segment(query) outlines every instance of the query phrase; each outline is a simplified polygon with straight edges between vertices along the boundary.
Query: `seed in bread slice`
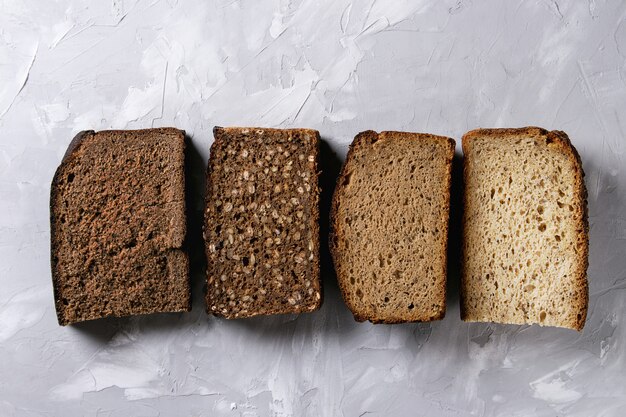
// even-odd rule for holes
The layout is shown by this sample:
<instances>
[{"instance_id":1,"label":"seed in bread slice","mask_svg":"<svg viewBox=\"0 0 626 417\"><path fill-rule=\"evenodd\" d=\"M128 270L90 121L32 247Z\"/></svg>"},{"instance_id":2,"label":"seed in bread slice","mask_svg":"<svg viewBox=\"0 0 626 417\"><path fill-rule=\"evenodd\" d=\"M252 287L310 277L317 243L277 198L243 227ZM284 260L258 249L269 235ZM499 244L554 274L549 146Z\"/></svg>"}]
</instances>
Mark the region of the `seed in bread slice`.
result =
<instances>
[{"instance_id":1,"label":"seed in bread slice","mask_svg":"<svg viewBox=\"0 0 626 417\"><path fill-rule=\"evenodd\" d=\"M358 134L351 145L334 193L331 217L332 229L330 245L339 284L345 302L357 321L368 320L375 323L392 323L437 320L445 315L447 243L452 162L456 143L450 138L418 133L366 131Z\"/></svg>"},{"instance_id":2,"label":"seed in bread slice","mask_svg":"<svg viewBox=\"0 0 626 417\"><path fill-rule=\"evenodd\" d=\"M474 321L555 326L580 330L584 325L587 311L588 295L586 272L588 261L588 233L585 185L580 157L564 132L550 131L535 127L516 129L481 129L468 132L463 138L465 191L462 296L462 318L466 321Z\"/></svg>"},{"instance_id":3,"label":"seed in bread slice","mask_svg":"<svg viewBox=\"0 0 626 417\"><path fill-rule=\"evenodd\" d=\"M238 318L273 314L310 312L320 307L322 299L319 271L319 199L318 176L319 132L308 129L226 128L216 127L209 160L204 231L208 263L207 310L211 314L228 318Z\"/></svg>"},{"instance_id":4,"label":"seed in bread slice","mask_svg":"<svg viewBox=\"0 0 626 417\"><path fill-rule=\"evenodd\" d=\"M70 145L54 177L51 188L51 258L53 283L58 321L62 325L111 316L123 316L161 312L190 311L190 291L188 275L188 257L181 248L186 234L184 167L184 132L173 128L131 131L85 131L78 134Z\"/></svg>"}]
</instances>

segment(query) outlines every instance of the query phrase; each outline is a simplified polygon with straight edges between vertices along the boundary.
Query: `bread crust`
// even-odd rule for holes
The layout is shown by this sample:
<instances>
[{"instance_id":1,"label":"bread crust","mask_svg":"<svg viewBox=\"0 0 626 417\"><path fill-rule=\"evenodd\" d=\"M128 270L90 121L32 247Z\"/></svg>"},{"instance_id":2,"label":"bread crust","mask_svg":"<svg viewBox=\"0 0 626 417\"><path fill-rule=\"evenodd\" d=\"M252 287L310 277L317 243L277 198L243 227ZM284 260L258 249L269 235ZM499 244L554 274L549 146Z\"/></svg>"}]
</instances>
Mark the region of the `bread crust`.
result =
<instances>
[{"instance_id":1,"label":"bread crust","mask_svg":"<svg viewBox=\"0 0 626 417\"><path fill-rule=\"evenodd\" d=\"M324 298L323 284L320 278L320 241L319 218L319 198L320 194L319 179L319 168L320 136L317 130L304 128L288 129L249 127L225 127L215 126L213 130L214 140L211 146L209 161L206 172L205 207L204 214L203 233L205 241L205 252L208 264L210 261L210 254L207 242L208 227L213 221L206 208L210 203L209 199L213 193L213 185L211 174L219 163L213 156L218 147L223 146L223 142L229 139L226 135L233 133L239 133L245 129L262 131L266 134L290 132L303 134L314 138L311 149L314 157L314 173L315 179L311 187L310 226L312 236L314 256L312 262L312 281L319 287L320 299L296 312L311 312L320 308ZM208 287L205 296L205 306L207 314L230 319L289 313L282 308L275 306L269 309L249 312L244 315L238 314L223 313L217 310L211 310L211 298ZM211 273L211 266L207 264L207 280Z\"/></svg>"},{"instance_id":2,"label":"bread crust","mask_svg":"<svg viewBox=\"0 0 626 417\"><path fill-rule=\"evenodd\" d=\"M355 154L362 149L370 146L377 142L388 138L423 139L429 139L445 140L449 146L447 164L447 184L446 209L449 217L451 183L452 162L455 148L455 141L451 138L429 134L392 131L384 131L378 133L369 129L356 135L350 146L344 163L337 179L332 199L330 215L329 248L337 278L338 285L344 301L357 322L369 321L374 324L394 324L412 322L417 322L421 320L410 320L399 317L394 319L372 317L360 311L352 302L349 296L348 277L342 274L343 270L340 264L340 251L338 247L338 240L342 236L343 232L339 223L338 214L340 203L346 189L345 180L347 173L353 169L351 165ZM433 317L431 321L444 319L446 308L445 301L447 297L446 285L444 285L443 292L444 303L442 309L437 316ZM447 252L449 229L449 218L444 231L445 235L444 260ZM447 263L444 261L443 270L444 277L447 276Z\"/></svg>"},{"instance_id":3,"label":"bread crust","mask_svg":"<svg viewBox=\"0 0 626 417\"><path fill-rule=\"evenodd\" d=\"M68 160L72 157L85 140L92 138L96 132L92 130L88 130L77 133L70 143L60 163L55 172L51 185L49 205L50 211L50 228L51 256L50 256L52 280L53 292L55 303L55 309L59 325L64 326L70 324L62 317L63 307L60 294L60 275L58 269L58 240L57 236L58 232L58 225L55 213L56 208L54 203L57 197L59 179L68 164Z\"/></svg>"},{"instance_id":4,"label":"bread crust","mask_svg":"<svg viewBox=\"0 0 626 417\"><path fill-rule=\"evenodd\" d=\"M59 325L63 326L72 324L63 317L64 306L61 301L61 293L60 289L61 281L61 277L58 268L58 256L57 256L59 244L58 240L59 228L55 212L56 211L55 202L57 198L59 184L65 170L73 158L77 157L83 145L89 141L94 139L98 134L107 133L115 133L119 134L131 132L138 134L147 134L151 133L160 134L180 134L183 138L183 147L185 147L185 131L174 128L167 127L162 128L131 130L107 130L96 132L92 130L79 131L70 142L59 165L56 170L51 183L49 206L50 210L50 239L51 255L50 257L53 293L55 301L55 309ZM187 277L189 277L189 266L188 255L185 250L181 250L185 258L186 271L184 271ZM184 311L191 311L191 292L190 285L188 285L188 297L189 301L188 306ZM185 192L186 184L183 177L183 195ZM183 222L186 231L186 217Z\"/></svg>"},{"instance_id":5,"label":"bread crust","mask_svg":"<svg viewBox=\"0 0 626 417\"><path fill-rule=\"evenodd\" d=\"M467 132L462 138L462 147L464 155L469 153L475 139L479 137L528 136L545 138L548 147L553 147L567 156L570 161L575 168L574 179L577 194L576 198L582 208L582 215L577 226L577 240L581 248L581 255L578 259L575 275L577 284L582 296L576 300L579 313L574 323L571 324L571 328L580 331L584 326L586 319L589 299L587 274L589 247L589 232L587 191L584 180L584 173L580 156L565 132L561 131L551 131L535 126L518 128L497 128L477 129ZM461 320L468 321L468 315L465 301L467 297L467 271L465 263L465 254L462 254L461 283L460 299L461 303ZM471 161L464 156L463 169L464 184L467 184L469 179L468 168ZM465 246L466 232L468 225L466 214L463 215L463 249ZM464 213L467 213L467 208L470 203L465 192L463 197Z\"/></svg>"}]
</instances>

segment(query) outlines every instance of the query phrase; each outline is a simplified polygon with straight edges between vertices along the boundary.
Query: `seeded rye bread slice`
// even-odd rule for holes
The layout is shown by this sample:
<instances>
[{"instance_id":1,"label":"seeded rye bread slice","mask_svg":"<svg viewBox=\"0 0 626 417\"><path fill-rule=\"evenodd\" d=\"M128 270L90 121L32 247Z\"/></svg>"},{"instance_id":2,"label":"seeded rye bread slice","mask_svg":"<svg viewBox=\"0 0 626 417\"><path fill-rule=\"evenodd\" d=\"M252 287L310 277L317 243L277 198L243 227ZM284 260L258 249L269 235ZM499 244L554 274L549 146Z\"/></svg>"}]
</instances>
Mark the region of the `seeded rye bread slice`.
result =
<instances>
[{"instance_id":1,"label":"seeded rye bread slice","mask_svg":"<svg viewBox=\"0 0 626 417\"><path fill-rule=\"evenodd\" d=\"M207 309L208 313L229 318L238 318L274 314L308 312L320 308L322 297L319 270L319 199L318 176L319 132L307 129L227 128L216 127L209 160L204 231L208 264Z\"/></svg>"},{"instance_id":2,"label":"seeded rye bread slice","mask_svg":"<svg viewBox=\"0 0 626 417\"><path fill-rule=\"evenodd\" d=\"M519 324L536 324L581 330L585 323L588 301L586 270L588 265L588 229L586 193L580 157L565 133L558 131L549 132L536 126L517 129L481 129L472 131L463 136L465 195L462 296L462 319L468 321L483 321Z\"/></svg>"},{"instance_id":3,"label":"seeded rye bread slice","mask_svg":"<svg viewBox=\"0 0 626 417\"><path fill-rule=\"evenodd\" d=\"M452 161L456 144L451 138L418 133L365 131L357 135L352 143L337 183L332 202L330 248L343 298L357 321L369 320L374 323L393 323L438 320L445 316L447 246Z\"/></svg>"},{"instance_id":4,"label":"seeded rye bread slice","mask_svg":"<svg viewBox=\"0 0 626 417\"><path fill-rule=\"evenodd\" d=\"M190 289L188 275L188 257L181 247L185 238L186 226L184 186L184 132L173 128L131 131L85 131L78 134L70 144L52 182L50 203L51 215L51 264L55 302L59 324L63 325L110 316L123 316L161 312L190 311Z\"/></svg>"}]
</instances>

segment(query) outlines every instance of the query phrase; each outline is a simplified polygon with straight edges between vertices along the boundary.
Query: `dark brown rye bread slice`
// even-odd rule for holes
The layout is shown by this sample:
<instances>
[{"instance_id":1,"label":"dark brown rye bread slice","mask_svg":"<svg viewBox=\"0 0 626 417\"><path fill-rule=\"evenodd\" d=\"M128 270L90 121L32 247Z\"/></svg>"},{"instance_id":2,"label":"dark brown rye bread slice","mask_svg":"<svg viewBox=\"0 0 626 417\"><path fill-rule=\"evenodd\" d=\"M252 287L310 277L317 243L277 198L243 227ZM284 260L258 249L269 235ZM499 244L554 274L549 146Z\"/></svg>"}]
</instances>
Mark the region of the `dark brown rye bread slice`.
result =
<instances>
[{"instance_id":1,"label":"dark brown rye bread slice","mask_svg":"<svg viewBox=\"0 0 626 417\"><path fill-rule=\"evenodd\" d=\"M184 169L184 132L173 128L129 131L85 131L78 134L71 143L52 181L50 205L51 213L51 265L56 308L59 323L62 325L111 316L123 316L161 312L190 311L190 292L187 254L181 249L186 233Z\"/></svg>"},{"instance_id":2,"label":"dark brown rye bread slice","mask_svg":"<svg viewBox=\"0 0 626 417\"><path fill-rule=\"evenodd\" d=\"M368 320L375 323L393 323L436 320L444 317L446 296L446 270L451 174L455 143L451 138L418 133L366 131L358 134L351 145L334 193L332 206L330 246L339 284L344 300L358 321Z\"/></svg>"},{"instance_id":3,"label":"dark brown rye bread slice","mask_svg":"<svg viewBox=\"0 0 626 417\"><path fill-rule=\"evenodd\" d=\"M204 230L208 263L207 313L230 318L236 318L274 314L307 312L320 308L322 295L319 274L319 201L318 172L319 132L308 129L227 128L215 127L214 133L215 140L211 148L207 179L205 226Z\"/></svg>"},{"instance_id":4,"label":"dark brown rye bread slice","mask_svg":"<svg viewBox=\"0 0 626 417\"><path fill-rule=\"evenodd\" d=\"M516 129L480 129L469 132L463 136L465 192L462 287L462 319L468 321L491 322L565 327L580 330L584 325L587 313L588 293L586 273L588 262L588 230L586 193L580 157L565 133L558 131L549 132L536 126Z\"/></svg>"}]
</instances>

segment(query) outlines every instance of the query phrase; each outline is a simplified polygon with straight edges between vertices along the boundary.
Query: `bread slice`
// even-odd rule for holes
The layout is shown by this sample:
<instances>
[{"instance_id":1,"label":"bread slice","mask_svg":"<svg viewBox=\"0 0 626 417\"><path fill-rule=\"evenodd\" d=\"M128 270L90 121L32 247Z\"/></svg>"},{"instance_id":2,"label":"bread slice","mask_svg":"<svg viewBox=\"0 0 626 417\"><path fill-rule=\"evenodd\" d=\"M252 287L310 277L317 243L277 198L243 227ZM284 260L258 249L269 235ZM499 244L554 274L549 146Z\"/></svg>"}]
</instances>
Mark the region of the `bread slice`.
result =
<instances>
[{"instance_id":1,"label":"bread slice","mask_svg":"<svg viewBox=\"0 0 626 417\"><path fill-rule=\"evenodd\" d=\"M63 325L110 316L123 316L161 312L190 311L190 289L188 275L188 257L181 248L186 234L184 167L184 132L173 128L131 131L85 131L78 134L71 143L52 181L50 202L51 218L51 265L56 308L59 324Z\"/></svg>"},{"instance_id":2,"label":"bread slice","mask_svg":"<svg viewBox=\"0 0 626 417\"><path fill-rule=\"evenodd\" d=\"M463 136L465 192L462 292L462 319L466 321L482 321L518 324L536 324L569 328L579 330L583 328L587 314L588 294L586 272L588 261L588 230L585 187L580 157L564 132L556 131L549 132L536 127L516 129L481 129L472 131Z\"/></svg>"},{"instance_id":3,"label":"bread slice","mask_svg":"<svg viewBox=\"0 0 626 417\"><path fill-rule=\"evenodd\" d=\"M332 202L330 248L343 298L357 321L368 320L375 323L391 323L438 320L444 317L446 305L446 270L451 174L455 143L451 138L418 133L365 131L355 137L337 183Z\"/></svg>"},{"instance_id":4,"label":"bread slice","mask_svg":"<svg viewBox=\"0 0 626 417\"><path fill-rule=\"evenodd\" d=\"M215 127L208 168L205 222L204 232L208 262L207 311L211 314L228 318L238 318L273 314L310 312L320 307L322 300L321 285L319 275L319 199L318 176L319 132L308 129L225 128Z\"/></svg>"}]
</instances>

